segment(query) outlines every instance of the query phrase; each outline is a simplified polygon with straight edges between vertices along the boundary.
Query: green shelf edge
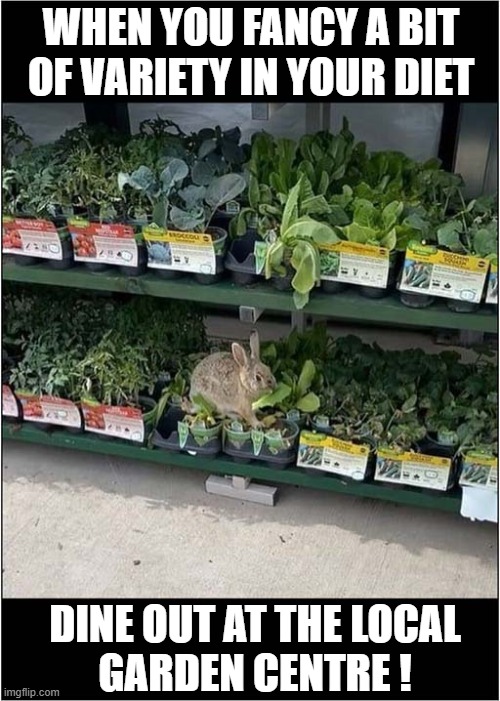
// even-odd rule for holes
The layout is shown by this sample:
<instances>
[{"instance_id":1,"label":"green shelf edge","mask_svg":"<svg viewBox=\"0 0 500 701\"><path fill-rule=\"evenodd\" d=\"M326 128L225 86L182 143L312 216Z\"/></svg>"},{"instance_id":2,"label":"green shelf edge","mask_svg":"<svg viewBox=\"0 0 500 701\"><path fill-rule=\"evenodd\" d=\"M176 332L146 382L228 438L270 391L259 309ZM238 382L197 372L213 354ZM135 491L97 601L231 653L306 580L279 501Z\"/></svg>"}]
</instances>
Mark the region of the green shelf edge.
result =
<instances>
[{"instance_id":1,"label":"green shelf edge","mask_svg":"<svg viewBox=\"0 0 500 701\"><path fill-rule=\"evenodd\" d=\"M9 262L3 264L3 280L93 290L149 295L157 297L195 301L208 305L247 306L265 310L291 313L296 310L290 293L277 291L265 284L248 287L242 287L223 281L210 285L202 285L187 276L178 280L164 280L151 273L136 277L126 277L118 272L94 273L78 267L67 270L54 270L41 265L21 266ZM490 311L482 309L475 313L456 313L449 310L440 299L427 309L410 309L401 304L395 295L376 300L365 298L352 290L338 295L329 295L319 292L313 293L304 313L343 320L433 328L465 330L494 333L498 330L497 315Z\"/></svg>"},{"instance_id":2,"label":"green shelf edge","mask_svg":"<svg viewBox=\"0 0 500 701\"><path fill-rule=\"evenodd\" d=\"M332 491L352 496L383 500L407 505L424 507L451 512L459 513L462 493L458 487L447 493L420 491L411 488L386 486L371 482L356 482L346 481L334 476L312 476L297 468L289 468L285 470L276 470L257 463L240 464L221 456L213 459L199 458L185 454L145 448L111 440L104 440L88 434L71 434L61 430L55 430L48 432L26 425L4 423L2 431L3 439L103 454L158 463L165 465L227 475L240 475L275 484L280 483Z\"/></svg>"}]
</instances>

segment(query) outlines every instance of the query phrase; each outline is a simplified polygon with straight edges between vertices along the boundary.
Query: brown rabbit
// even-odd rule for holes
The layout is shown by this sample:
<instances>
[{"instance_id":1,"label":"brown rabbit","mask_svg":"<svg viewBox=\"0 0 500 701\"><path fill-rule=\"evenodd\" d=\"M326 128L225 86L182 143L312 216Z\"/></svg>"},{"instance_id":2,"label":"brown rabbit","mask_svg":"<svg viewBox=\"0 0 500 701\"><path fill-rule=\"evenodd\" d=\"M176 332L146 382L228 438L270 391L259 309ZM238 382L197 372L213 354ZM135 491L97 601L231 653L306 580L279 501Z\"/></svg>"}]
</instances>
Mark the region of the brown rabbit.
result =
<instances>
[{"instance_id":1,"label":"brown rabbit","mask_svg":"<svg viewBox=\"0 0 500 701\"><path fill-rule=\"evenodd\" d=\"M220 415L237 415L256 428L259 424L251 404L265 394L276 387L276 381L269 367L260 361L260 345L257 331L253 331L250 337L250 345L251 353L249 357L243 347L237 343L232 343L232 353L222 352L211 354L200 361L194 369L191 378L190 399L193 403L195 396L200 395L215 407Z\"/></svg>"}]
</instances>

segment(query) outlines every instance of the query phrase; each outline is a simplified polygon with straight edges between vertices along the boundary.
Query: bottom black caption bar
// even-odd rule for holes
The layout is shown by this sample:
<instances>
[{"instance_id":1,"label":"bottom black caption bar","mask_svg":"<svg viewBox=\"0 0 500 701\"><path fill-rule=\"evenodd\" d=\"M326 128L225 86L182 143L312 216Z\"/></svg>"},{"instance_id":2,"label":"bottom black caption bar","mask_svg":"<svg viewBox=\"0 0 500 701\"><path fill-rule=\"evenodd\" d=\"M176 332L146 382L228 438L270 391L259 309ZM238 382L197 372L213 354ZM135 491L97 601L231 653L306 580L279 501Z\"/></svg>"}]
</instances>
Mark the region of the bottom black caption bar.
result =
<instances>
[{"instance_id":1,"label":"bottom black caption bar","mask_svg":"<svg viewBox=\"0 0 500 701\"><path fill-rule=\"evenodd\" d=\"M498 600L480 600L272 600L47 600L4 599L2 605L2 698L54 698L73 700L145 698L214 699L305 698L497 700L498 696Z\"/></svg>"}]
</instances>

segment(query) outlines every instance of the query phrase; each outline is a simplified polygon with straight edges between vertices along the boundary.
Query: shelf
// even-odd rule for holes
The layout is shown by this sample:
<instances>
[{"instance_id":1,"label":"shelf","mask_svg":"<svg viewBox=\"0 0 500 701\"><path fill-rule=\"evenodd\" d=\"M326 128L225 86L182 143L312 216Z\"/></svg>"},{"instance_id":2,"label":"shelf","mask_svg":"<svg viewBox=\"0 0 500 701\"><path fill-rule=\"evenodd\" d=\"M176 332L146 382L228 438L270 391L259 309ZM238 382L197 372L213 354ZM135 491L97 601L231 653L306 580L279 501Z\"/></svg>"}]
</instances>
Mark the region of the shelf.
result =
<instances>
[{"instance_id":1,"label":"shelf","mask_svg":"<svg viewBox=\"0 0 500 701\"><path fill-rule=\"evenodd\" d=\"M95 290L149 295L159 297L195 301L209 305L234 306L246 306L269 311L296 312L291 293L277 291L265 284L244 288L225 281L210 285L201 285L188 276L174 281L164 280L151 273L135 278L126 277L118 272L93 273L81 267L60 271L39 265L21 267L11 262L3 264L3 280ZM497 314L484 309L472 314L451 312L440 299L427 309L410 309L401 304L396 296L375 300L364 298L353 290L336 295L315 292L304 311L309 314L337 319L381 324L476 331L497 334Z\"/></svg>"},{"instance_id":2,"label":"shelf","mask_svg":"<svg viewBox=\"0 0 500 701\"><path fill-rule=\"evenodd\" d=\"M176 467L200 470L215 474L248 476L260 481L278 484L288 484L337 492L353 496L377 499L409 505L425 507L458 513L460 508L461 492L458 488L446 493L425 491L410 488L385 486L379 483L345 481L335 476L310 475L296 467L283 470L277 470L255 463L243 464L234 462L225 456L209 460L179 453L170 453L156 449L149 449L111 440L104 440L88 434L70 434L62 430L46 432L28 425L9 424L4 422L3 429L3 438L37 444L116 456L126 458L153 462Z\"/></svg>"}]
</instances>

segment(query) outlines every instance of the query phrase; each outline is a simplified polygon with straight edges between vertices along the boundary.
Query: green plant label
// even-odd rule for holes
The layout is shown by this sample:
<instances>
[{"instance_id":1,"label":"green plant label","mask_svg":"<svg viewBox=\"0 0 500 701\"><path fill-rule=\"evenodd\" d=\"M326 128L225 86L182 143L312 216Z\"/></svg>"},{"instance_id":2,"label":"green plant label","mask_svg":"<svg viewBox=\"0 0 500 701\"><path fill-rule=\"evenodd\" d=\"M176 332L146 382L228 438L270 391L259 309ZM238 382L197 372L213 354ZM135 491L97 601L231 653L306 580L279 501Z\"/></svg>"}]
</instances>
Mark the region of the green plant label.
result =
<instances>
[{"instance_id":1,"label":"green plant label","mask_svg":"<svg viewBox=\"0 0 500 701\"><path fill-rule=\"evenodd\" d=\"M33 257L52 260L62 260L63 254L61 238L54 224L48 220L36 219L9 219L4 216L2 230L2 251L6 254Z\"/></svg>"},{"instance_id":2,"label":"green plant label","mask_svg":"<svg viewBox=\"0 0 500 701\"><path fill-rule=\"evenodd\" d=\"M263 274L267 254L268 246L268 242L256 242L254 248L254 253L256 264L256 273L259 275Z\"/></svg>"},{"instance_id":3,"label":"green plant label","mask_svg":"<svg viewBox=\"0 0 500 701\"><path fill-rule=\"evenodd\" d=\"M171 270L211 275L216 274L216 245L210 234L193 232L169 231L152 227L144 227L143 234L147 247L149 268Z\"/></svg>"},{"instance_id":4,"label":"green plant label","mask_svg":"<svg viewBox=\"0 0 500 701\"><path fill-rule=\"evenodd\" d=\"M180 420L178 423L178 427L179 445L182 450L185 447L189 436L189 426Z\"/></svg>"},{"instance_id":5,"label":"green plant label","mask_svg":"<svg viewBox=\"0 0 500 701\"><path fill-rule=\"evenodd\" d=\"M258 227L258 218L257 214L253 214L249 217L248 222L248 228L253 229L257 229Z\"/></svg>"},{"instance_id":6,"label":"green plant label","mask_svg":"<svg viewBox=\"0 0 500 701\"><path fill-rule=\"evenodd\" d=\"M230 200L232 201L227 202L225 206L225 211L229 214L236 215L240 212L241 206L240 208L240 203L235 200Z\"/></svg>"},{"instance_id":7,"label":"green plant label","mask_svg":"<svg viewBox=\"0 0 500 701\"><path fill-rule=\"evenodd\" d=\"M253 429L251 432L251 438L253 447L254 455L257 456L259 455L262 449L264 442L264 432L258 429Z\"/></svg>"},{"instance_id":8,"label":"green plant label","mask_svg":"<svg viewBox=\"0 0 500 701\"><path fill-rule=\"evenodd\" d=\"M423 487L435 490L443 491L447 490L452 464L451 459L410 452L399 453L392 450L378 449L375 475L375 480L399 484L404 484L416 487Z\"/></svg>"},{"instance_id":9,"label":"green plant label","mask_svg":"<svg viewBox=\"0 0 500 701\"><path fill-rule=\"evenodd\" d=\"M387 286L390 264L389 249L371 245L346 241L341 242L322 246L320 250L320 261L321 279L378 288L386 288Z\"/></svg>"},{"instance_id":10,"label":"green plant label","mask_svg":"<svg viewBox=\"0 0 500 701\"><path fill-rule=\"evenodd\" d=\"M486 259L438 250L434 247L414 246L407 248L399 289L406 292L429 295L474 303L480 303L489 265Z\"/></svg>"}]
</instances>

